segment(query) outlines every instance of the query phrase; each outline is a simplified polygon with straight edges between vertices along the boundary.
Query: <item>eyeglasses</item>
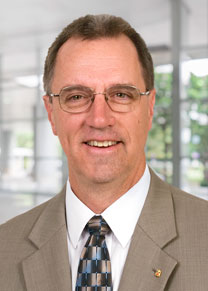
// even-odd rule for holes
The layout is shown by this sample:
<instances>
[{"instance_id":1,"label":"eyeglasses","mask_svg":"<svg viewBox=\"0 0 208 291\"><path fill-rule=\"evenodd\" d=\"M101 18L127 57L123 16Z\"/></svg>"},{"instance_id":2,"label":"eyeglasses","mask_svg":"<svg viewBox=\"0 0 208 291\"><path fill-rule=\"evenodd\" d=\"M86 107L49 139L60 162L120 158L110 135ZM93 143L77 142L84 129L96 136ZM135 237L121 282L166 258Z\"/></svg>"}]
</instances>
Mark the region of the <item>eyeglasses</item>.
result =
<instances>
[{"instance_id":1,"label":"eyeglasses","mask_svg":"<svg viewBox=\"0 0 208 291\"><path fill-rule=\"evenodd\" d=\"M150 95L150 91L142 92L134 86L126 85L117 85L110 87L101 93L95 92L91 88L79 85L65 87L61 89L59 94L54 94L52 93L48 95L51 97L58 97L60 106L62 110L71 113L80 113L85 111L89 109L92 104L94 100L96 95L104 95L107 103L112 111L121 112L130 112L135 108L135 104L140 101L142 95Z\"/></svg>"}]
</instances>

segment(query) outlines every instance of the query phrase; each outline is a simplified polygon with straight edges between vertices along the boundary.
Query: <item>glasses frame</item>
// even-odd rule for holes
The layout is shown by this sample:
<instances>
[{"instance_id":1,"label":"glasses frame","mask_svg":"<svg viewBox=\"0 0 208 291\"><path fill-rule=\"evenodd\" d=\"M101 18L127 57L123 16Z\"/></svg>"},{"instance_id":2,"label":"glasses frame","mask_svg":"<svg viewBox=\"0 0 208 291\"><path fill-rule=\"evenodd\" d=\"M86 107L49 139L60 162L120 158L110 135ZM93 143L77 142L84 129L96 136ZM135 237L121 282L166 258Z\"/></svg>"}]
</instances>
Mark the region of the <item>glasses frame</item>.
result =
<instances>
[{"instance_id":1,"label":"glasses frame","mask_svg":"<svg viewBox=\"0 0 208 291\"><path fill-rule=\"evenodd\" d=\"M121 84L117 84L119 85L112 86L108 88L103 92L94 92L94 89L93 89L89 87L83 86L83 87L91 90L92 92L92 96L90 105L85 110L78 112L68 111L63 109L60 100L60 96L63 90L69 89L70 88L75 86L66 86L60 89L60 92L57 94L51 93L47 95L52 98L52 97L59 98L59 103L60 107L64 112L71 113L81 113L86 111L91 107L96 95L103 95L105 96L105 100L108 105L112 111L117 112L121 112L123 111L118 111L111 108L110 104L108 102L108 97L106 96L107 92L105 92L111 88L118 86L126 86L136 90L139 94L138 97L142 96L146 96L150 95L150 90L144 91L146 92L141 92L140 89L135 86L131 85ZM49 100L52 102L52 99Z\"/></svg>"}]
</instances>

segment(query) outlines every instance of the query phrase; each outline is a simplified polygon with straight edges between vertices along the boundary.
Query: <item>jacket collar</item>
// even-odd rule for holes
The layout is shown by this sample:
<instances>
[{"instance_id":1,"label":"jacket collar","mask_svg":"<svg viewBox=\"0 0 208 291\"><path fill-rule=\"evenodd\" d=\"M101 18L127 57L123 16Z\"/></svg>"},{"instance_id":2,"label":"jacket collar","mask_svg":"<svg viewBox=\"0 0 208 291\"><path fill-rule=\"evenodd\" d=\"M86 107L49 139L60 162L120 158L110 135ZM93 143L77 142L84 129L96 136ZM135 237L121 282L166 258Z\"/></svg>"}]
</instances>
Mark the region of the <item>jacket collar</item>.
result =
<instances>
[{"instance_id":1,"label":"jacket collar","mask_svg":"<svg viewBox=\"0 0 208 291\"><path fill-rule=\"evenodd\" d=\"M60 194L59 194L49 201L48 203L46 202L47 205L42 213L39 217L34 226L28 238L37 248L41 248L48 240L54 236L58 230L65 226L66 226L65 209L65 194L66 190L64 186L64 188Z\"/></svg>"},{"instance_id":2,"label":"jacket collar","mask_svg":"<svg viewBox=\"0 0 208 291\"><path fill-rule=\"evenodd\" d=\"M28 238L36 247L37 249L33 254L24 260L22 264L26 287L27 291L39 290L40 291L53 291L58 290L67 291L71 291L71 278L68 253L67 238L65 211L65 188L61 193L46 203L46 206L36 222Z\"/></svg>"},{"instance_id":3,"label":"jacket collar","mask_svg":"<svg viewBox=\"0 0 208 291\"><path fill-rule=\"evenodd\" d=\"M149 191L140 217L135 229L120 283L119 291L134 290L162 291L178 262L166 253L163 248L177 237L173 204L170 186L165 183L158 178L150 168L151 178L151 182ZM29 236L29 240L36 246L37 251L23 261L23 269L27 290L52 291L54 290L71 291L71 277L68 256L67 237L65 213L65 188L62 192L49 202L35 224ZM162 271L160 278L155 276L157 269Z\"/></svg>"},{"instance_id":4,"label":"jacket collar","mask_svg":"<svg viewBox=\"0 0 208 291\"><path fill-rule=\"evenodd\" d=\"M146 201L143 208L137 227L142 228L145 233L159 246L162 248L177 236L174 208L172 196L170 188L170 185L169 185L163 181L150 169L151 177L151 181L149 190Z\"/></svg>"},{"instance_id":5,"label":"jacket collar","mask_svg":"<svg viewBox=\"0 0 208 291\"><path fill-rule=\"evenodd\" d=\"M150 168L151 178L151 182L149 191L140 217L135 229L134 233L124 268L120 284L119 291L132 290L137 290L160 291L164 290L166 284L177 264L177 261L166 253L163 249L166 245L174 240L177 236L175 221L175 217L172 196L169 185L159 179ZM160 276L156 276L158 271L161 271Z\"/></svg>"}]
</instances>

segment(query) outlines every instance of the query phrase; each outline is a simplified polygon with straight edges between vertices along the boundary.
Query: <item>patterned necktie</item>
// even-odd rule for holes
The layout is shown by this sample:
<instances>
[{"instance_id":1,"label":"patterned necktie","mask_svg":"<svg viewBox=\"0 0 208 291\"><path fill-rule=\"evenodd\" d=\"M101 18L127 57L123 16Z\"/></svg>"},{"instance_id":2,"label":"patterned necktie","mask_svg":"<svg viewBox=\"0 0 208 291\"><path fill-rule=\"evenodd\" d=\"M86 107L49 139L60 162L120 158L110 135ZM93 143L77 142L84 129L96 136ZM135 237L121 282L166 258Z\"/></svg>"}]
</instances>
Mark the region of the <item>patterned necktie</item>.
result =
<instances>
[{"instance_id":1,"label":"patterned necktie","mask_svg":"<svg viewBox=\"0 0 208 291\"><path fill-rule=\"evenodd\" d=\"M95 216L91 218L86 227L90 234L90 236L87 241L84 247L81 255L79 264L78 269L78 273L76 286L75 291L112 291L111 265L108 251L105 239L105 235L110 231L110 228L102 217L103 216Z\"/></svg>"}]
</instances>

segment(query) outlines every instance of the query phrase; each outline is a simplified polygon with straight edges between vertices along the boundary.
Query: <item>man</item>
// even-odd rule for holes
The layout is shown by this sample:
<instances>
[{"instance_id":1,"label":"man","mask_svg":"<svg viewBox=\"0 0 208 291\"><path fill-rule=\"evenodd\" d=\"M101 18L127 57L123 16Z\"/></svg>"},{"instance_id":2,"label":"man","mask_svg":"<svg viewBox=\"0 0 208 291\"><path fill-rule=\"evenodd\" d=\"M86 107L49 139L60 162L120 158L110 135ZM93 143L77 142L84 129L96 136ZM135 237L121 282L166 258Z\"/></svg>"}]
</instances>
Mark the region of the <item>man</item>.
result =
<instances>
[{"instance_id":1,"label":"man","mask_svg":"<svg viewBox=\"0 0 208 291\"><path fill-rule=\"evenodd\" d=\"M155 291L159 290L180 291L206 291L208 284L208 203L185 193L161 181L146 164L144 148L152 122L155 96L152 59L143 40L130 25L120 18L106 15L82 17L66 27L51 46L45 63L44 84L46 94L43 98L53 132L59 138L68 160L69 177L65 189L56 197L26 213L15 218L0 227L0 287L2 291L22 290L37 291L74 290Z\"/></svg>"}]
</instances>

